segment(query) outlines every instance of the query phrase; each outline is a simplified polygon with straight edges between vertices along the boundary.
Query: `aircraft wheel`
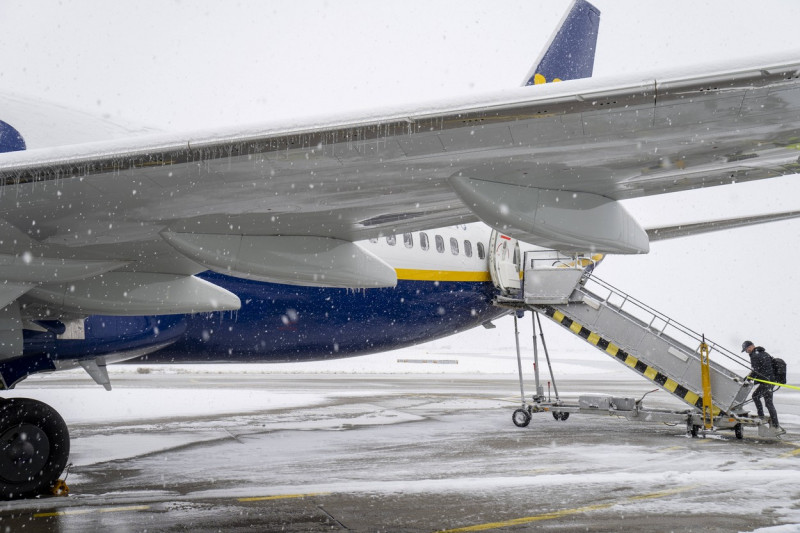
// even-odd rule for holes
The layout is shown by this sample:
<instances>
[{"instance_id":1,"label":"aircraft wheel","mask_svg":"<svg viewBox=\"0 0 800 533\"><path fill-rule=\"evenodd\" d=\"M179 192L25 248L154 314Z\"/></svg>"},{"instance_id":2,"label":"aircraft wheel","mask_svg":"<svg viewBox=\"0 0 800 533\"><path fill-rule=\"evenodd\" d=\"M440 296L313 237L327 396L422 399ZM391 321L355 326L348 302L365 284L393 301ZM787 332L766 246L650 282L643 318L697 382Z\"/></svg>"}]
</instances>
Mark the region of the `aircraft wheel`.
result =
<instances>
[{"instance_id":1,"label":"aircraft wheel","mask_svg":"<svg viewBox=\"0 0 800 533\"><path fill-rule=\"evenodd\" d=\"M0 406L0 499L7 500L33 496L48 492L58 479L67 464L70 446L68 429L62 417L50 406L37 400L22 398L5 399Z\"/></svg>"},{"instance_id":2,"label":"aircraft wheel","mask_svg":"<svg viewBox=\"0 0 800 533\"><path fill-rule=\"evenodd\" d=\"M512 416L512 420L514 424L518 427L524 427L528 426L531 420L531 414L525 409L522 408L515 410Z\"/></svg>"},{"instance_id":3,"label":"aircraft wheel","mask_svg":"<svg viewBox=\"0 0 800 533\"><path fill-rule=\"evenodd\" d=\"M558 421L566 421L569 417L570 413L566 412L554 412L556 411L552 412L553 418Z\"/></svg>"},{"instance_id":4,"label":"aircraft wheel","mask_svg":"<svg viewBox=\"0 0 800 533\"><path fill-rule=\"evenodd\" d=\"M736 439L740 439L739 440L743 439L743 429L742 424L739 423L734 426L734 432Z\"/></svg>"}]
</instances>

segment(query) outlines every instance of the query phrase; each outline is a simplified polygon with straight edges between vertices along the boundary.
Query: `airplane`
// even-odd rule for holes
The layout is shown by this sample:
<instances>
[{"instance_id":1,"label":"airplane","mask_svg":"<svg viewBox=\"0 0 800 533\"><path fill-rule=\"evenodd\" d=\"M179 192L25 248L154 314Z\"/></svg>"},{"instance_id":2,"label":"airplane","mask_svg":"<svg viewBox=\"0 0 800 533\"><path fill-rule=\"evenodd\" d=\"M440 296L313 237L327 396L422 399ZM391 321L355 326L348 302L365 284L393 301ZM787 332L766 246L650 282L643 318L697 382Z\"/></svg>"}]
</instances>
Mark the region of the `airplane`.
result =
<instances>
[{"instance_id":1,"label":"airplane","mask_svg":"<svg viewBox=\"0 0 800 533\"><path fill-rule=\"evenodd\" d=\"M515 241L600 260L606 254L646 254L650 241L795 217L794 212L645 230L626 210L620 200L798 173L800 62L796 57L766 59L756 64L735 64L664 78L591 78L601 13L586 0L574 0L522 87L500 93L285 125L276 124L188 134L139 131L14 96L0 95L0 266L4 283L0 287L0 378L7 389L34 373L82 367L101 385L110 386L106 365L122 361L173 362L299 361L351 356L406 346L485 324L507 312L491 305L497 274L518 268ZM70 455L68 429L54 408L34 400L14 398L0 404L0 494L7 499L41 494L57 481Z\"/></svg>"}]
</instances>

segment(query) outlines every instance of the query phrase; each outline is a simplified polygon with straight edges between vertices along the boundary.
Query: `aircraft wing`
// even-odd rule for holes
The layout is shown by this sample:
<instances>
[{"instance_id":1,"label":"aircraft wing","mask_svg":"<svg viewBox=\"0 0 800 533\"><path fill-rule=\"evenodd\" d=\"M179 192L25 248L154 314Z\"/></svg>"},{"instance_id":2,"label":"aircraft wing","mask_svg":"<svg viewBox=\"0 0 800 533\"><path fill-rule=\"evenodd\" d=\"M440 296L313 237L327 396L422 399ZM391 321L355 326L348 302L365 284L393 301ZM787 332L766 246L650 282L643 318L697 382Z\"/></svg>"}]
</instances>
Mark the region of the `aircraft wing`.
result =
<instances>
[{"instance_id":1,"label":"aircraft wing","mask_svg":"<svg viewBox=\"0 0 800 533\"><path fill-rule=\"evenodd\" d=\"M645 229L651 242L702 234L779 221L800 218L800 211L789 211L784 212L714 220L656 227Z\"/></svg>"},{"instance_id":2,"label":"aircraft wing","mask_svg":"<svg viewBox=\"0 0 800 533\"><path fill-rule=\"evenodd\" d=\"M639 253L648 250L648 235L617 200L795 173L800 169L800 60L770 59L688 75L605 81L600 78L545 84L456 101L279 126L258 126L229 131L137 137L125 140L0 154L0 217L10 237L0 246L6 278L23 287L54 275L68 285L36 297L53 302L91 276L156 275L163 283L207 269L269 281L351 287L393 285L393 269L352 242L367 238L479 220L524 241L564 250L594 250L615 253ZM109 302L127 291L108 291ZM156 291L167 309L171 298ZM187 294L204 288L186 287Z\"/></svg>"}]
</instances>

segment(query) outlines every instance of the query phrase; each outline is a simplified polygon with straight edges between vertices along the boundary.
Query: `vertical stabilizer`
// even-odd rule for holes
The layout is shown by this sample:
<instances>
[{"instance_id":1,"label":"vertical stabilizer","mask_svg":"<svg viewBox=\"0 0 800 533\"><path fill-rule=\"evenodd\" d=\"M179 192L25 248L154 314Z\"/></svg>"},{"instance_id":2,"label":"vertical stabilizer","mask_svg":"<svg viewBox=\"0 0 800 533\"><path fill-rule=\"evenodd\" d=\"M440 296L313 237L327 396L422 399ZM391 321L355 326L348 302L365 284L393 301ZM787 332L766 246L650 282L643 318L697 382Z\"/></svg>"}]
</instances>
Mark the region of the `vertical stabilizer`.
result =
<instances>
[{"instance_id":1,"label":"vertical stabilizer","mask_svg":"<svg viewBox=\"0 0 800 533\"><path fill-rule=\"evenodd\" d=\"M26 149L26 145L24 139L18 131L10 125L0 119L0 153L24 150Z\"/></svg>"},{"instance_id":2,"label":"vertical stabilizer","mask_svg":"<svg viewBox=\"0 0 800 533\"><path fill-rule=\"evenodd\" d=\"M587 78L592 77L600 17L600 11L586 0L575 0L567 12L542 55L526 76L523 85L532 85L550 82Z\"/></svg>"}]
</instances>

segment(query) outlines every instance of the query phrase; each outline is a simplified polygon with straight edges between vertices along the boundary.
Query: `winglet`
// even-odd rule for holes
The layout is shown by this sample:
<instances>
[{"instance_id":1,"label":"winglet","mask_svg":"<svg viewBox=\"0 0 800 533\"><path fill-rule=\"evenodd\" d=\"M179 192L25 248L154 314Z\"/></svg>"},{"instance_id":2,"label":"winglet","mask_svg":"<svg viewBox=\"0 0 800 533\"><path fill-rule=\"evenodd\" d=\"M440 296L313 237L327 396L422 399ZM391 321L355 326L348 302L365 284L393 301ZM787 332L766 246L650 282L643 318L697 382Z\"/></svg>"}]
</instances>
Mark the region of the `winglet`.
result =
<instances>
[{"instance_id":1,"label":"winglet","mask_svg":"<svg viewBox=\"0 0 800 533\"><path fill-rule=\"evenodd\" d=\"M550 82L587 78L592 77L596 46L599 28L600 12L597 8L585 0L575 0L565 15L542 55L525 77L524 85L532 85Z\"/></svg>"}]
</instances>

